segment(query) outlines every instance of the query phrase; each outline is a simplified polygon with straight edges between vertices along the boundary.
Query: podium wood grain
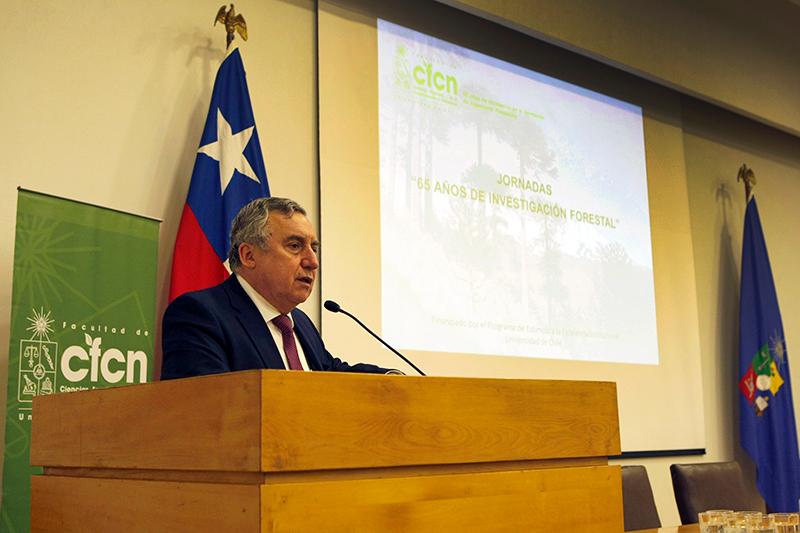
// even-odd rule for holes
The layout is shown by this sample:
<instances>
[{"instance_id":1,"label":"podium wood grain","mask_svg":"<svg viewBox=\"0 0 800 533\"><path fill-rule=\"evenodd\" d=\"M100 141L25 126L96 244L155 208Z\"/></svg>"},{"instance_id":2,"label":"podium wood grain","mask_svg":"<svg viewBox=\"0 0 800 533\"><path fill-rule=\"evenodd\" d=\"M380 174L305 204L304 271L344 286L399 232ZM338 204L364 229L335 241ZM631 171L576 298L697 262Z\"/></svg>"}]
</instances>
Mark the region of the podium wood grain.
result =
<instances>
[{"instance_id":1,"label":"podium wood grain","mask_svg":"<svg viewBox=\"0 0 800 533\"><path fill-rule=\"evenodd\" d=\"M31 486L31 532L202 532L259 532L261 514L259 505L260 489L258 485L230 485L211 483L191 483L50 476L33 476Z\"/></svg>"},{"instance_id":2,"label":"podium wood grain","mask_svg":"<svg viewBox=\"0 0 800 533\"><path fill-rule=\"evenodd\" d=\"M621 509L620 472L618 467L590 467L585 468L528 470L522 471L392 479L355 480L339 483L335 489L328 483L309 483L282 485L265 485L262 490L263 532L289 532L300 523L304 531L350 531L357 530L443 533L453 531L560 531L577 533L620 532L622 528Z\"/></svg>"},{"instance_id":3,"label":"podium wood grain","mask_svg":"<svg viewBox=\"0 0 800 533\"><path fill-rule=\"evenodd\" d=\"M455 527L468 531L527 529L534 532L552 530L551 516L570 520L570 531L621 531L622 525L620 468L607 465L607 456L620 453L615 387L613 383L393 376L273 371L253 371L35 398L32 431L31 464L45 466L45 475L32 479L32 528L36 531L134 531L141 523L170 524L161 530L208 530L202 523L230 523L220 530L245 531L432 531ZM93 525L70 528L81 517ZM109 527L119 511L126 515Z\"/></svg>"},{"instance_id":4,"label":"podium wood grain","mask_svg":"<svg viewBox=\"0 0 800 533\"><path fill-rule=\"evenodd\" d=\"M553 531L618 533L621 529L620 469L616 466L566 469L549 469L437 476L378 479L249 485L46 476L34 476L32 484L31 531L112 531L121 533L147 531L235 531L289 532L406 531L440 533L444 531Z\"/></svg>"},{"instance_id":5,"label":"podium wood grain","mask_svg":"<svg viewBox=\"0 0 800 533\"><path fill-rule=\"evenodd\" d=\"M270 472L429 464L445 464L618 455L620 449L614 383L457 378L434 378L323 373L290 373L283 371L253 371L35 398L37 414L32 430L31 464L57 466Z\"/></svg>"}]
</instances>

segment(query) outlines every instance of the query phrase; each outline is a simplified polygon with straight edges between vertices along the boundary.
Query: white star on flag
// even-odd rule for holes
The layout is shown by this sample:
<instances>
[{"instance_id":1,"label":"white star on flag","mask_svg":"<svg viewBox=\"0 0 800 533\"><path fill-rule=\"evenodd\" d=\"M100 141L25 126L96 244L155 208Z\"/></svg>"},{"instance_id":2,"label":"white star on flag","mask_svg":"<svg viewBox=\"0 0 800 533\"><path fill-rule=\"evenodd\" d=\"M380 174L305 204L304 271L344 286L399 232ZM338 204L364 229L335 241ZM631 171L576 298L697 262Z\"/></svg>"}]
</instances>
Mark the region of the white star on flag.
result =
<instances>
[{"instance_id":1,"label":"white star on flag","mask_svg":"<svg viewBox=\"0 0 800 533\"><path fill-rule=\"evenodd\" d=\"M202 153L219 162L220 173L221 195L224 193L232 178L235 170L258 183L259 181L243 152L253 134L254 126L246 128L239 132L234 134L229 124L218 107L217 112L217 141L200 147L197 153Z\"/></svg>"}]
</instances>

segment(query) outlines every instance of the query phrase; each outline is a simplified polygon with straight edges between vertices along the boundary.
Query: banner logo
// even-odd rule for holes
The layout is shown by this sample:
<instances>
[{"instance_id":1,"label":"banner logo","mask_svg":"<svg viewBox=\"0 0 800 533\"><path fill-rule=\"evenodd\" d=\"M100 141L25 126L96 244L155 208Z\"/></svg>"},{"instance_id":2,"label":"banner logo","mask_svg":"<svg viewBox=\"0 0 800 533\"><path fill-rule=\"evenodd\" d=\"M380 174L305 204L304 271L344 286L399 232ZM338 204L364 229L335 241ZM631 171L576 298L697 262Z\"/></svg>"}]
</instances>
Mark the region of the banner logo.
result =
<instances>
[{"instance_id":1,"label":"banner logo","mask_svg":"<svg viewBox=\"0 0 800 533\"><path fill-rule=\"evenodd\" d=\"M84 339L87 349L79 345L72 345L65 349L61 361L61 372L66 380L73 383L81 382L88 377L91 383L97 383L100 377L110 384L118 384L124 377L126 383L145 383L147 376L147 354L140 350L127 350L126 354L116 348L101 350L103 339L99 337L92 338L89 334L84 333Z\"/></svg>"},{"instance_id":2,"label":"banner logo","mask_svg":"<svg viewBox=\"0 0 800 533\"><path fill-rule=\"evenodd\" d=\"M26 329L32 333L30 338L20 340L19 357L18 402L29 405L35 396L80 390L87 390L103 380L106 384L131 383L143 383L147 382L148 356L143 350L123 350L113 347L103 347L103 337L94 337L84 332L84 345L70 345L60 352L58 343L50 339L55 321L51 316L51 312L33 309L27 320L32 324ZM110 328L102 326L82 326L81 329L108 330L112 333L125 334L126 328ZM149 336L149 331L136 330L136 335ZM77 329L77 325L73 327L65 322L64 328Z\"/></svg>"},{"instance_id":3,"label":"banner logo","mask_svg":"<svg viewBox=\"0 0 800 533\"><path fill-rule=\"evenodd\" d=\"M53 333L52 325L54 321L50 316L50 311L44 312L43 307L38 310L33 309L31 316L26 318L32 324L26 329L32 333L31 338L20 340L19 374L17 399L21 403L30 403L36 395L52 394L56 389L57 382L58 344L50 340L49 334Z\"/></svg>"}]
</instances>

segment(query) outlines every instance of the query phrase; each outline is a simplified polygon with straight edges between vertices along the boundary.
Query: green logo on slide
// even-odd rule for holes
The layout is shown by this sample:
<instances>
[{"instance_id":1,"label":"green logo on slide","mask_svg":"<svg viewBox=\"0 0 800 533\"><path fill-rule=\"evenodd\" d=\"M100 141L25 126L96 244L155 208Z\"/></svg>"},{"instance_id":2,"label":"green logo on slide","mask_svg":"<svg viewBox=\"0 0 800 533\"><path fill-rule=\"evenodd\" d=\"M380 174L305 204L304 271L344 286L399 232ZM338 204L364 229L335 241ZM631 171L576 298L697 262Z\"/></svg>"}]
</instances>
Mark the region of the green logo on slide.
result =
<instances>
[{"instance_id":1,"label":"green logo on slide","mask_svg":"<svg viewBox=\"0 0 800 533\"><path fill-rule=\"evenodd\" d=\"M424 86L439 92L445 92L449 94L458 95L458 82L455 76L448 74L436 69L431 62L425 62L421 65L416 65L413 70L413 79L417 85Z\"/></svg>"}]
</instances>

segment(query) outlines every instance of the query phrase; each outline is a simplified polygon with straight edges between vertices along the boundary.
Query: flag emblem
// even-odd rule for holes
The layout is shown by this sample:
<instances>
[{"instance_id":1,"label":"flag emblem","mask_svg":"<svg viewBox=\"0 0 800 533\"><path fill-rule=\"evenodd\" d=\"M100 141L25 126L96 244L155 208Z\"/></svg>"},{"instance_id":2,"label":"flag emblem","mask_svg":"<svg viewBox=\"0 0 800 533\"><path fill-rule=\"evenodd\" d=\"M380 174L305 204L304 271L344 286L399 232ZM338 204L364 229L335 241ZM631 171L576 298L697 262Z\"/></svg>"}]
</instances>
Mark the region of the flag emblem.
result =
<instances>
[{"instance_id":1,"label":"flag emblem","mask_svg":"<svg viewBox=\"0 0 800 533\"><path fill-rule=\"evenodd\" d=\"M765 343L752 358L750 367L739 383L739 388L749 403L754 405L756 416L762 416L769 405L769 398L777 395L784 381L779 371L777 361L781 361L776 352L774 356L769 344ZM773 347L783 345L781 341L777 343L771 343Z\"/></svg>"}]
</instances>

